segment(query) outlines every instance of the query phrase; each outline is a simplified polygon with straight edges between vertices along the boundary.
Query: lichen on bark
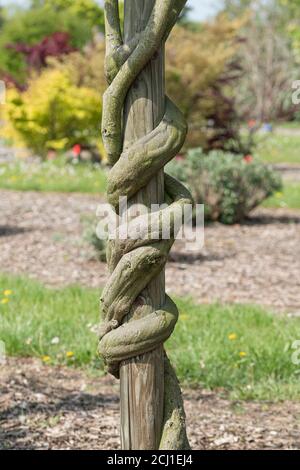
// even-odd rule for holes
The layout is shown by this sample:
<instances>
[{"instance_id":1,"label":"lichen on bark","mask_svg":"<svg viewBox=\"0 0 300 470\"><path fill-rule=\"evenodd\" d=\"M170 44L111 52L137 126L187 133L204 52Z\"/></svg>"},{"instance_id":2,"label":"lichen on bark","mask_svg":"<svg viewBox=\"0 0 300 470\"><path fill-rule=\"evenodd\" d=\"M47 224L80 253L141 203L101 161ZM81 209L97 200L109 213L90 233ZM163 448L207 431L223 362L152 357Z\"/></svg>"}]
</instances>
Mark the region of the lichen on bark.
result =
<instances>
[{"instance_id":1,"label":"lichen on bark","mask_svg":"<svg viewBox=\"0 0 300 470\"><path fill-rule=\"evenodd\" d=\"M120 196L132 197L152 179L180 150L186 137L187 127L184 117L174 103L165 97L165 113L159 125L148 135L139 139L128 148L123 148L124 133L123 124L123 112L126 95L139 74L166 40L187 0L156 0L146 28L128 43L124 44L121 32L118 4L118 0L105 0L106 42L106 75L109 85L103 97L102 135L109 162L112 167L109 176L107 197L117 213ZM143 317L126 323L122 322L140 294L165 266L178 229L182 225L183 205L192 203L191 195L182 184L165 173L164 180L166 201L171 201L169 205L153 214L156 230L155 237L149 238L147 226L148 215L141 215L128 223L133 229L139 225L143 236L137 239L124 239L118 237L109 243L108 258L110 277L102 295L103 320L100 329L99 352L104 358L110 372L118 377L121 362L153 350L166 341L172 333L178 319L178 310L173 301L166 295L165 305ZM166 355L164 362L164 414L160 448L166 450L189 449L186 433L184 408L180 389L176 375ZM170 238L165 240L162 236L162 231L166 221L170 223ZM120 235L123 228L121 224L118 230Z\"/></svg>"}]
</instances>

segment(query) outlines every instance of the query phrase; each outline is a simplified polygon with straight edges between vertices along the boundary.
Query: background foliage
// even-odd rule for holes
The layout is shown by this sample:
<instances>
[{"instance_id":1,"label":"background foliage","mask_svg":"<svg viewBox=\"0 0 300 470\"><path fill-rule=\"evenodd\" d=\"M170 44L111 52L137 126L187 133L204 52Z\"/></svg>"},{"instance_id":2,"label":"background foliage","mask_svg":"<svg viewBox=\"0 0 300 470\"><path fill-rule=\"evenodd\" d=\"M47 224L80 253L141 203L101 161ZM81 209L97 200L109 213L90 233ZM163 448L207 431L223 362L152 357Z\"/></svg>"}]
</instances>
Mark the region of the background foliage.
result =
<instances>
[{"instance_id":1,"label":"background foliage","mask_svg":"<svg viewBox=\"0 0 300 470\"><path fill-rule=\"evenodd\" d=\"M186 159L172 162L168 166L169 172L188 185L192 193L195 203L205 204L206 218L212 220L218 220L226 224L231 224L240 222L256 207L275 192L281 189L280 177L266 165L250 156L235 155L227 152L213 151L204 155L202 148L189 150Z\"/></svg>"},{"instance_id":2,"label":"background foliage","mask_svg":"<svg viewBox=\"0 0 300 470\"><path fill-rule=\"evenodd\" d=\"M46 69L41 74L31 78L27 90L23 92L11 88L8 93L8 102L5 108L5 117L8 124L4 129L5 136L15 140L19 139L39 155L44 156L49 149L59 150L66 150L79 142L86 146L96 145L99 134L99 124L101 117L101 100L95 90L82 86L78 86L73 82L72 77L67 71L51 69Z\"/></svg>"},{"instance_id":3,"label":"background foliage","mask_svg":"<svg viewBox=\"0 0 300 470\"><path fill-rule=\"evenodd\" d=\"M273 123L285 120L298 121L300 114L291 99L292 83L298 73L300 44L298 34L300 19L297 0L224 0L222 12L208 22L199 23L192 21L187 8L169 39L166 49L166 75L167 91L183 111L189 124L189 133L183 152L196 148L187 158L174 165L173 170L190 184L196 200L207 204L207 216L228 223L239 221L254 207L279 189L280 185L271 170L255 159L249 164L242 158L262 153L266 161L276 163L282 161L282 153L289 154L289 161L298 162L296 139L287 146L284 138L257 138L256 134L266 122L269 133ZM106 86L103 70L105 51L103 32L103 9L93 0L32 0L28 8L9 10L2 9L0 19L1 36L0 43L0 76L8 84L7 105L1 110L3 123L0 136L13 146L22 145L43 158L47 157L49 151L68 152L75 145L85 149L97 148L105 159L100 133L101 98Z\"/></svg>"},{"instance_id":4,"label":"background foliage","mask_svg":"<svg viewBox=\"0 0 300 470\"><path fill-rule=\"evenodd\" d=\"M82 0L76 0L73 2L60 2L66 6L61 6L59 13L55 7L55 2L33 2L30 9L21 9L17 10L3 22L1 29L0 40L0 69L2 73L10 76L19 83L23 83L26 81L27 67L26 62L23 56L8 46L13 44L34 45L38 43L48 36L56 32L66 32L70 34L71 42L72 46L81 49L92 38L92 33L91 20L76 6L81 4ZM103 27L103 21L99 23L99 27ZM89 3L95 3L90 0Z\"/></svg>"}]
</instances>

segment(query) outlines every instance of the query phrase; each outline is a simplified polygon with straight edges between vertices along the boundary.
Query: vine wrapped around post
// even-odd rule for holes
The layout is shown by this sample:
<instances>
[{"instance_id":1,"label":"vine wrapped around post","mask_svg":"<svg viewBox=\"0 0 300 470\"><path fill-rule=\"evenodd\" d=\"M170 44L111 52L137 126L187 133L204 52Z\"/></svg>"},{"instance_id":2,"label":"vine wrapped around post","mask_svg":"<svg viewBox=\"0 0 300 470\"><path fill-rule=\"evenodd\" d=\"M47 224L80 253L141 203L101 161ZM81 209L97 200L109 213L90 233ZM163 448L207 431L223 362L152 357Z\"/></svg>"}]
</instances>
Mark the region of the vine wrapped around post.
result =
<instances>
[{"instance_id":1,"label":"vine wrapped around post","mask_svg":"<svg viewBox=\"0 0 300 470\"><path fill-rule=\"evenodd\" d=\"M123 126L123 117L124 105L127 94L139 74L166 40L187 0L156 0L146 28L128 43L124 44L121 32L118 0L105 0L106 33L106 75L109 85L103 97L102 135L109 162L112 167L109 174L107 194L108 201L118 214L119 197L133 198L180 150L186 137L187 126L183 115L169 98L165 96L165 113L159 125L148 135L138 140L128 148L123 148L124 131ZM137 298L152 280L163 270L176 235L183 222L184 205L192 203L191 195L181 183L165 173L164 177L165 189L165 200L169 203L167 207L151 214L151 225L149 230L149 215L145 214L135 218L126 225L126 230L133 234L138 227L139 239L125 238L121 236L124 229L123 225L118 226L116 238L109 241L107 254L110 277L102 295L102 305L103 319L100 329L99 352L104 358L110 372L118 378L121 362L154 350L168 339L172 333L178 319L178 310L172 300L166 294L164 305L159 309L143 317L130 322L123 322ZM180 388L174 371L165 353L164 376L164 417L160 445L160 449L169 450L189 449L185 425L185 416ZM165 240L163 230L169 224L170 237Z\"/></svg>"}]
</instances>

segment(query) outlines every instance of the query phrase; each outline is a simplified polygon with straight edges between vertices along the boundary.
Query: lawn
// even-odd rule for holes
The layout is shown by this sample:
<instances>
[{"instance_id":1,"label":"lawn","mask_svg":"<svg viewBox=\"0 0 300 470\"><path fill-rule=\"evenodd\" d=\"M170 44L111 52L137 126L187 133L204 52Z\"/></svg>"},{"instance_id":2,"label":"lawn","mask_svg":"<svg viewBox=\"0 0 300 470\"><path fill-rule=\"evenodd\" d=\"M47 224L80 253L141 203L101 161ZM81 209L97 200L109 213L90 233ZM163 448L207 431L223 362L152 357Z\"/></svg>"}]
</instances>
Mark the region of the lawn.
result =
<instances>
[{"instance_id":1,"label":"lawn","mask_svg":"<svg viewBox=\"0 0 300 470\"><path fill-rule=\"evenodd\" d=\"M264 202L264 207L275 208L283 208L296 209L300 209L300 184L294 183L295 184L289 183L284 183L282 192L278 192Z\"/></svg>"},{"instance_id":2,"label":"lawn","mask_svg":"<svg viewBox=\"0 0 300 470\"><path fill-rule=\"evenodd\" d=\"M106 174L102 167L98 164L93 165L81 163L76 164L68 163L63 159L56 159L58 160L39 163L32 162L28 163L24 161L0 164L0 188L7 189L34 191L72 192L91 193L104 193L106 188Z\"/></svg>"},{"instance_id":3,"label":"lawn","mask_svg":"<svg viewBox=\"0 0 300 470\"><path fill-rule=\"evenodd\" d=\"M258 144L254 154L267 163L277 164L281 163L298 164L300 165L300 135L285 135L275 134L262 137L258 137Z\"/></svg>"},{"instance_id":4,"label":"lawn","mask_svg":"<svg viewBox=\"0 0 300 470\"><path fill-rule=\"evenodd\" d=\"M192 300L177 299L180 310L180 319L174 334L166 346L181 381L190 386L200 385L207 388L224 390L232 399L258 399L267 400L300 399L299 366L292 363L292 343L300 338L300 319L283 317L269 313L258 307L249 305L196 305ZM81 367L102 373L104 365L96 355L97 339L95 332L99 316L98 309L100 293L96 290L88 289L76 286L56 290L47 288L36 282L27 279L4 275L0 275L0 340L5 342L7 354L17 356L37 356L46 364L60 364Z\"/></svg>"},{"instance_id":5,"label":"lawn","mask_svg":"<svg viewBox=\"0 0 300 470\"><path fill-rule=\"evenodd\" d=\"M67 163L63 158L52 161L40 163L15 162L8 164L0 164L0 188L27 191L73 192L98 194L106 192L107 177L105 169L98 164L86 164L82 163L76 164ZM300 209L300 184L285 183L282 192L276 194L265 202L263 206L273 208L284 207L294 209ZM300 147L300 137L299 139L299 149Z\"/></svg>"}]
</instances>

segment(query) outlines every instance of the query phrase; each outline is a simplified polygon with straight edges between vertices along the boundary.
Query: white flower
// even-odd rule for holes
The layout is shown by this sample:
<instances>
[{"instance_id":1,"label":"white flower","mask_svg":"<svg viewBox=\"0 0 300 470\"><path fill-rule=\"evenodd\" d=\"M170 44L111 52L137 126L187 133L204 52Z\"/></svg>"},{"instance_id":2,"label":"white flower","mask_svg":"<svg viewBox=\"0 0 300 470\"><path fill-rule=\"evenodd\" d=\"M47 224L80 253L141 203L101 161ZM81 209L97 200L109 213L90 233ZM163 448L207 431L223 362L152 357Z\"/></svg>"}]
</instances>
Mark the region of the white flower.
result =
<instances>
[{"instance_id":1,"label":"white flower","mask_svg":"<svg viewBox=\"0 0 300 470\"><path fill-rule=\"evenodd\" d=\"M51 340L51 344L54 345L59 344L60 340L59 337L55 337Z\"/></svg>"}]
</instances>

